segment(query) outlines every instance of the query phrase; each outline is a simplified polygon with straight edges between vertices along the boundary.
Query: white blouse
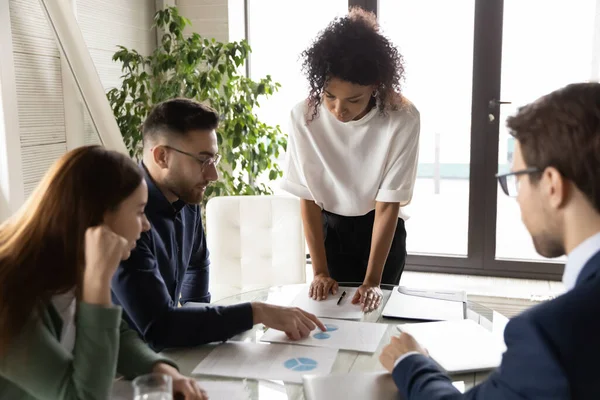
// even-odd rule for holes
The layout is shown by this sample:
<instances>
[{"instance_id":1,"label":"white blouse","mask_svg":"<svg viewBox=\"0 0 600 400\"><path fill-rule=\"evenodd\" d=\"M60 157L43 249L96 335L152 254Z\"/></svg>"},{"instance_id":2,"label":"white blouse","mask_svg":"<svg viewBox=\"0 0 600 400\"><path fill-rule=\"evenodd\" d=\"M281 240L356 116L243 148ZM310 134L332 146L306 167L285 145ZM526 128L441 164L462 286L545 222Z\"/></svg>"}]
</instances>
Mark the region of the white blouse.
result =
<instances>
[{"instance_id":1,"label":"white blouse","mask_svg":"<svg viewBox=\"0 0 600 400\"><path fill-rule=\"evenodd\" d=\"M72 353L75 345L76 329L75 323L76 305L76 298L73 290L63 294L52 296L51 301L56 310L59 314L62 320L62 329L60 338L60 342L63 347L68 353Z\"/></svg>"},{"instance_id":2,"label":"white blouse","mask_svg":"<svg viewBox=\"0 0 600 400\"><path fill-rule=\"evenodd\" d=\"M409 102L398 110L388 112L383 116L376 107L359 120L345 123L338 121L322 103L319 109L319 114L313 121L306 123L307 102L303 101L292 109L282 189L303 199L312 200L324 210L344 216L362 216L374 210L376 202L400 203L403 207L411 201L417 170L420 127L420 116L418 110ZM406 219L401 210L400 217Z\"/></svg>"}]
</instances>

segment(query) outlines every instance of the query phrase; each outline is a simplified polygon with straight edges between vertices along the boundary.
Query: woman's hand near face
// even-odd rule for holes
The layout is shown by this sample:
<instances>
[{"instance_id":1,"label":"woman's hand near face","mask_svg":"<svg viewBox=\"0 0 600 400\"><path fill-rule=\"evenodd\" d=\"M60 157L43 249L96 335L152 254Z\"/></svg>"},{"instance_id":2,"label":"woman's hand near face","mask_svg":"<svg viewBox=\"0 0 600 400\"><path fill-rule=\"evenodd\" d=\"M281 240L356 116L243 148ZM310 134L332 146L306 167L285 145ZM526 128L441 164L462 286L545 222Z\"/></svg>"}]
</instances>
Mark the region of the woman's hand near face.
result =
<instances>
[{"instance_id":1,"label":"woman's hand near face","mask_svg":"<svg viewBox=\"0 0 600 400\"><path fill-rule=\"evenodd\" d=\"M86 229L84 246L85 252L85 265L82 294L82 300L87 303L101 305L111 305L110 286L111 280L121 260L129 257L130 246L126 239L116 234L106 226L101 225Z\"/></svg>"}]
</instances>

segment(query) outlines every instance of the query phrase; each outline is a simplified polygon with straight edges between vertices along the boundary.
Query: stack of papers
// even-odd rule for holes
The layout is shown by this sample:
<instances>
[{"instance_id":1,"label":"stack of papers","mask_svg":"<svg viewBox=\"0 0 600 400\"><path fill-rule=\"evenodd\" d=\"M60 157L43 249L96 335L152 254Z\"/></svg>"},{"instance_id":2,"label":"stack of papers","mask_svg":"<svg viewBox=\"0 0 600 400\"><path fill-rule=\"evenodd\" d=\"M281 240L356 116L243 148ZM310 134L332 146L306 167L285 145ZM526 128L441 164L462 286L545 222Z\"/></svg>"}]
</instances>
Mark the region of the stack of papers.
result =
<instances>
[{"instance_id":1,"label":"stack of papers","mask_svg":"<svg viewBox=\"0 0 600 400\"><path fill-rule=\"evenodd\" d=\"M499 366L506 347L503 341L491 332L472 320L464 320L460 321L447 321L397 325L399 330L411 334L423 347L427 349L432 359L448 373L462 373L493 369Z\"/></svg>"},{"instance_id":2,"label":"stack of papers","mask_svg":"<svg viewBox=\"0 0 600 400\"><path fill-rule=\"evenodd\" d=\"M328 330L324 332L317 328L313 331L310 336L304 339L296 341L290 340L284 332L270 329L259 339L264 342L268 342L291 343L299 345L318 347L322 347L373 353L377 350L383 336L388 328L387 324L372 323L329 319L322 318L321 320Z\"/></svg>"},{"instance_id":3,"label":"stack of papers","mask_svg":"<svg viewBox=\"0 0 600 400\"><path fill-rule=\"evenodd\" d=\"M434 321L457 320L462 320L465 318L466 306L466 293L461 291L431 291L412 289L408 289L404 287L399 287L394 289L382 313L384 317Z\"/></svg>"},{"instance_id":4,"label":"stack of papers","mask_svg":"<svg viewBox=\"0 0 600 400\"><path fill-rule=\"evenodd\" d=\"M312 347L277 344L267 344L244 342L228 342L217 346L191 373L195 375L206 375L269 380L280 380L286 382L301 383L303 375L307 374L324 375L329 374L337 356L338 350Z\"/></svg>"}]
</instances>

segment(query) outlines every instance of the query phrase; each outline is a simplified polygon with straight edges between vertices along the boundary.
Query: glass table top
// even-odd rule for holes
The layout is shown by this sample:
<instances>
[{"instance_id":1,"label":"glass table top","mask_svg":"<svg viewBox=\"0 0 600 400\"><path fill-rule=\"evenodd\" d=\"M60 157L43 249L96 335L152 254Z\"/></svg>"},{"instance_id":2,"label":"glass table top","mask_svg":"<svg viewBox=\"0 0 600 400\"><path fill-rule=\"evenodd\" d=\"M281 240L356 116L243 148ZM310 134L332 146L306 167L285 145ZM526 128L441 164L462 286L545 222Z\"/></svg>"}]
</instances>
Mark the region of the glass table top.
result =
<instances>
[{"instance_id":1,"label":"glass table top","mask_svg":"<svg viewBox=\"0 0 600 400\"><path fill-rule=\"evenodd\" d=\"M389 343L392 335L398 335L396 325L412 321L400 319L382 317L382 311L390 296L394 286L388 285L381 285L384 297L381 306L376 310L363 316L362 321L380 323L390 325L382 339L376 352L372 354L353 351L340 350L333 366L332 373L358 372L380 372L384 370L379 361L379 356L383 347ZM211 305L230 305L244 302L261 301L276 304L290 304L299 293L307 290L307 284L277 286L249 291L221 299ZM288 399L304 399L303 386L299 384L286 383L281 381L244 379L243 381L250 399L267 399L271 400ZM212 344L193 348L167 350L162 353L177 362L182 373L190 376L192 371L218 344ZM494 330L494 311L477 303L468 301L467 306L467 318L473 320L490 331ZM455 385L461 389L467 390L487 377L490 372L452 375ZM259 342L261 337L264 333L264 325L258 324L252 329L230 339L232 341ZM239 381L239 379L204 376L196 376L199 380L220 381ZM355 283L339 283L340 286L346 286L355 287L360 285Z\"/></svg>"}]
</instances>

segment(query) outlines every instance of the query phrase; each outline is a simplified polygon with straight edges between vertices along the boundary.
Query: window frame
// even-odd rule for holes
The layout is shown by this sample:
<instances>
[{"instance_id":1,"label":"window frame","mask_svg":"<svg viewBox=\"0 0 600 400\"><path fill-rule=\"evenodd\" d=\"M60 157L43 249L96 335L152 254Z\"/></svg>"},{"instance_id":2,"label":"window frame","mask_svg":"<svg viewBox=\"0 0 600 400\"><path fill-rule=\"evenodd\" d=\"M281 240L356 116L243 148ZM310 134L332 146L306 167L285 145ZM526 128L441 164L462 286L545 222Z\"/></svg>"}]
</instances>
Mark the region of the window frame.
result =
<instances>
[{"instance_id":1,"label":"window frame","mask_svg":"<svg viewBox=\"0 0 600 400\"><path fill-rule=\"evenodd\" d=\"M461 274L547 280L561 280L565 265L560 263L496 259L496 227L498 184L495 176L497 172L500 128L500 105L496 100L500 99L502 51L503 17L504 0L475 0L473 56L473 73L471 121L471 141L469 175L468 251L466 257L445 255L408 254L405 270L412 271ZM348 7L360 6L377 14L378 8L378 0L348 0ZM248 0L245 0L246 32L246 39L250 41L248 35ZM495 118L490 121L490 114Z\"/></svg>"}]
</instances>

